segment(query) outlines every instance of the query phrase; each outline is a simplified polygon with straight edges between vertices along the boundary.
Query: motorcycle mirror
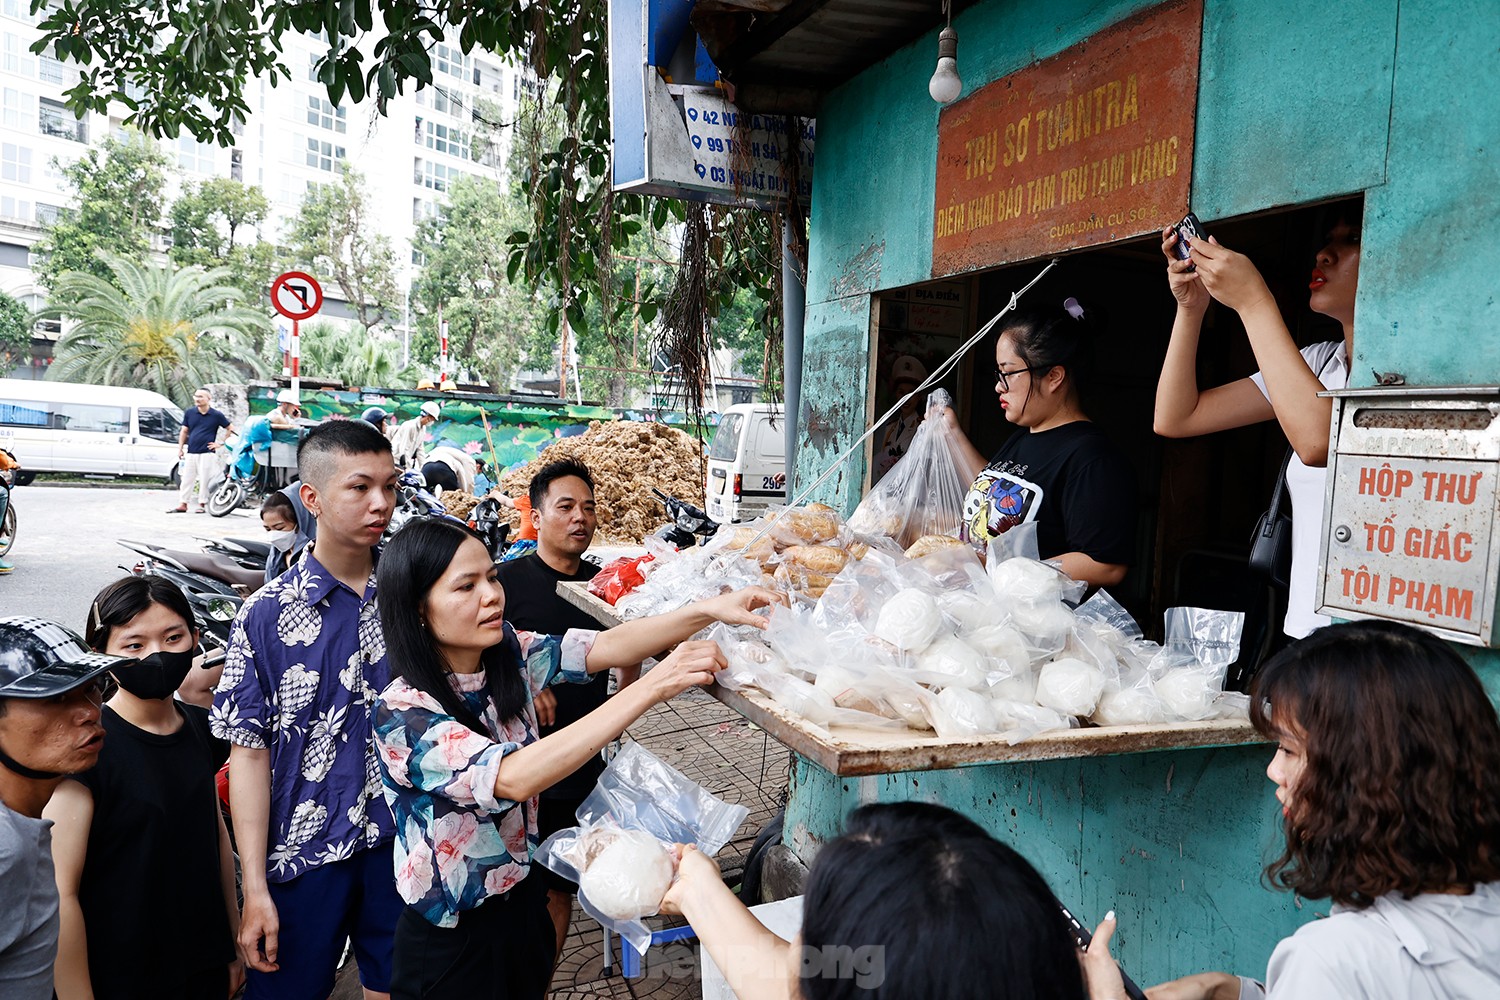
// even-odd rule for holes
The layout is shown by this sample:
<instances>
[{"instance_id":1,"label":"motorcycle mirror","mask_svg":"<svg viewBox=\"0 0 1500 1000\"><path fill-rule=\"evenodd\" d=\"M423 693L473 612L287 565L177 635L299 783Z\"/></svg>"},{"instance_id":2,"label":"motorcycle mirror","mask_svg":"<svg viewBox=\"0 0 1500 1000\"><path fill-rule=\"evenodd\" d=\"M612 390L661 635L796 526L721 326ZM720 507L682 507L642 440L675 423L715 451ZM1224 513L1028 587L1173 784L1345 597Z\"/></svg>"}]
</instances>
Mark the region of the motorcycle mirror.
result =
<instances>
[{"instance_id":1,"label":"motorcycle mirror","mask_svg":"<svg viewBox=\"0 0 1500 1000\"><path fill-rule=\"evenodd\" d=\"M218 622L228 622L233 620L238 610L235 603L223 598L209 599L204 606L209 617Z\"/></svg>"}]
</instances>

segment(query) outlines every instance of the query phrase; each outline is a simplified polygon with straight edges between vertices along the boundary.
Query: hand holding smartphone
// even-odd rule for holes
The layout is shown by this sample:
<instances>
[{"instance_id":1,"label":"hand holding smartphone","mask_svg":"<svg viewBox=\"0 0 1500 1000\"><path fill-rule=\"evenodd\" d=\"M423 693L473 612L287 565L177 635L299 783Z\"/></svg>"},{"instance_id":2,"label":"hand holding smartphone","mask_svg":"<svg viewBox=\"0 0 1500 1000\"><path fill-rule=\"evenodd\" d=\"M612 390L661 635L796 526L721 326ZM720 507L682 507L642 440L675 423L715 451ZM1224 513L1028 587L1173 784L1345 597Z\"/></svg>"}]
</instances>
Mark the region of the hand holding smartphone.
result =
<instances>
[{"instance_id":1,"label":"hand holding smartphone","mask_svg":"<svg viewBox=\"0 0 1500 1000\"><path fill-rule=\"evenodd\" d=\"M1198 219L1194 213L1188 212L1182 220L1173 227L1177 237L1177 241L1172 248L1174 255L1180 260L1190 260L1191 243L1195 241L1206 241L1207 237ZM1191 264L1188 269L1193 269Z\"/></svg>"},{"instance_id":2,"label":"hand holding smartphone","mask_svg":"<svg viewBox=\"0 0 1500 1000\"><path fill-rule=\"evenodd\" d=\"M1065 906L1059 902L1059 906L1080 949L1086 952L1092 940L1092 934ZM1146 995L1136 983L1116 964L1127 996L1132 1000L1147 1000Z\"/></svg>"}]
</instances>

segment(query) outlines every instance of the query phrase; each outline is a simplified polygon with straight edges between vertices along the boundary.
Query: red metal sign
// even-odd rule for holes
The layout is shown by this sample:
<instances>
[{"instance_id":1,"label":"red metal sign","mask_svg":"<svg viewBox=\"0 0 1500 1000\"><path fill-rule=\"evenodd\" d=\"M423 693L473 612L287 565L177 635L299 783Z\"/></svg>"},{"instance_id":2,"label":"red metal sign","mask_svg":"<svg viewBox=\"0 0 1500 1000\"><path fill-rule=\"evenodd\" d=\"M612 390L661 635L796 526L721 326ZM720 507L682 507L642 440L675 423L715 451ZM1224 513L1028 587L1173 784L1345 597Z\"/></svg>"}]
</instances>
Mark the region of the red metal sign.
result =
<instances>
[{"instance_id":1,"label":"red metal sign","mask_svg":"<svg viewBox=\"0 0 1500 1000\"><path fill-rule=\"evenodd\" d=\"M301 271L289 271L276 278L271 285L270 294L273 306L280 314L294 321L306 320L318 312L323 301L323 292L318 282L311 276Z\"/></svg>"},{"instance_id":2,"label":"red metal sign","mask_svg":"<svg viewBox=\"0 0 1500 1000\"><path fill-rule=\"evenodd\" d=\"M933 276L941 276L1147 234L1183 217L1189 200L1202 18L1202 0L1172 0L1115 25L1045 61L988 85L940 112L933 242Z\"/></svg>"}]
</instances>

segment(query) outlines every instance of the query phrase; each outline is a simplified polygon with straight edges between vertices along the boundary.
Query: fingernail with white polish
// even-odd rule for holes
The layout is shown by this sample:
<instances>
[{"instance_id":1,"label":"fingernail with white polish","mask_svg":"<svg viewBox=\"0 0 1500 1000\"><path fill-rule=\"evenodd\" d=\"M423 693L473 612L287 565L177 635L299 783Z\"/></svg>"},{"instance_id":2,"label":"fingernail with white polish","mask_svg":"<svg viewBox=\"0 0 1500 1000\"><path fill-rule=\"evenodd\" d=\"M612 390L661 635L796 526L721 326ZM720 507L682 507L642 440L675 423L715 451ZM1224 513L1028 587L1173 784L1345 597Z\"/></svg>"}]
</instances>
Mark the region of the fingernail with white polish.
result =
<instances>
[{"instance_id":1,"label":"fingernail with white polish","mask_svg":"<svg viewBox=\"0 0 1500 1000\"><path fill-rule=\"evenodd\" d=\"M1104 918L1106 922L1114 921L1116 918L1115 911L1111 909L1112 910L1108 911Z\"/></svg>"}]
</instances>

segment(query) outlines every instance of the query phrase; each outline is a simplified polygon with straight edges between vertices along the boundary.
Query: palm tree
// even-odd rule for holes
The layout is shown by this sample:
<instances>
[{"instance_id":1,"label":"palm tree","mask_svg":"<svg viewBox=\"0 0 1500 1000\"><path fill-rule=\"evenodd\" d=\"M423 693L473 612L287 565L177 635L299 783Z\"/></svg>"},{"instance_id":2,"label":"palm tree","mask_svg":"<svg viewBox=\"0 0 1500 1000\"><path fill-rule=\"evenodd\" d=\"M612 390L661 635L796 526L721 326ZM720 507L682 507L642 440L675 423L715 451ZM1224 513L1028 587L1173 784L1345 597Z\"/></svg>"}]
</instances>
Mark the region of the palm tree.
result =
<instances>
[{"instance_id":1,"label":"palm tree","mask_svg":"<svg viewBox=\"0 0 1500 1000\"><path fill-rule=\"evenodd\" d=\"M301 370L307 377L339 381L348 386L371 387L391 387L401 381L401 369L395 343L374 338L362 328L341 328L329 323L316 323L304 326L301 333Z\"/></svg>"},{"instance_id":2,"label":"palm tree","mask_svg":"<svg viewBox=\"0 0 1500 1000\"><path fill-rule=\"evenodd\" d=\"M254 346L270 327L266 313L245 304L243 292L234 285L229 269L179 268L135 261L112 254L99 255L115 276L118 287L90 273L73 271L59 277L46 314L73 319L77 324L59 340L47 377L61 380L149 388L184 404L198 386L216 382L242 382L247 375L265 375L267 368Z\"/></svg>"}]
</instances>

